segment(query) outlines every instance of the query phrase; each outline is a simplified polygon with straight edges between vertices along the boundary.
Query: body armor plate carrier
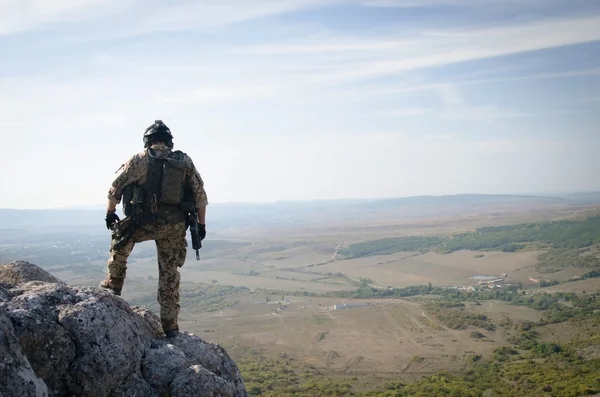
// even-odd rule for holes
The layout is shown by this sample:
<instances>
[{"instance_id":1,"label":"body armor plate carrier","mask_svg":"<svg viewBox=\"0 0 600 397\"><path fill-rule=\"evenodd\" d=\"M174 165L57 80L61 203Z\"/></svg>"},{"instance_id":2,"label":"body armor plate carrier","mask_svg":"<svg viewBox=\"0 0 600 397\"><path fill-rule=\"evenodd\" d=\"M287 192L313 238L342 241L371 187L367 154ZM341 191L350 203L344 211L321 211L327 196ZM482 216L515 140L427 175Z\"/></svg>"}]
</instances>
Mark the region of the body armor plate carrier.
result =
<instances>
[{"instance_id":1,"label":"body armor plate carrier","mask_svg":"<svg viewBox=\"0 0 600 397\"><path fill-rule=\"evenodd\" d=\"M184 153L180 151L175 151L165 158L159 158L154 155L153 150L149 148L147 152L150 163L145 184L139 185L133 184L126 187L123 194L123 208L125 215L133 218L137 221L149 222L172 223L185 222L185 218L183 198L184 198L185 168Z\"/></svg>"}]
</instances>

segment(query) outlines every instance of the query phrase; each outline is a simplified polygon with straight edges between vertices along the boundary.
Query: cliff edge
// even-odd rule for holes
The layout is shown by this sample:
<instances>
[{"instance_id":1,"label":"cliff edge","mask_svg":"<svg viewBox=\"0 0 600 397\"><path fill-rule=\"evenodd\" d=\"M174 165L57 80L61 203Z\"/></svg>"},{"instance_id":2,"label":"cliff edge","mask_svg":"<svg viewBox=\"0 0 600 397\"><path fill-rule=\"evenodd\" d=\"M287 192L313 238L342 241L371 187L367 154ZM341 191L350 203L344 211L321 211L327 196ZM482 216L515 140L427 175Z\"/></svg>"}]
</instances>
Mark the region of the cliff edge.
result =
<instances>
[{"instance_id":1,"label":"cliff edge","mask_svg":"<svg viewBox=\"0 0 600 397\"><path fill-rule=\"evenodd\" d=\"M237 366L224 349L213 343L209 343L190 333L182 332L176 338L166 339L163 334L158 317L144 307L130 306L121 298L93 287L70 287L39 267L27 262L17 261L0 267L0 397L119 397L123 396L148 397L247 397L245 386Z\"/></svg>"}]
</instances>

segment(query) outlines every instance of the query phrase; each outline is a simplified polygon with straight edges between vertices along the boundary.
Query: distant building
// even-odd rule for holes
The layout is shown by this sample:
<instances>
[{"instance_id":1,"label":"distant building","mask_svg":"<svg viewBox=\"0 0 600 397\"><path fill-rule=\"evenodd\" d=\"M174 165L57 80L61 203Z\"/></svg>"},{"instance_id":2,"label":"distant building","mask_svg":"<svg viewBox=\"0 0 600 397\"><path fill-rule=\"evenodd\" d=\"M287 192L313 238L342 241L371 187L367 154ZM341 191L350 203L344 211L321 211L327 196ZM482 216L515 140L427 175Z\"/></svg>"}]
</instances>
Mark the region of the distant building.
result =
<instances>
[{"instance_id":1,"label":"distant building","mask_svg":"<svg viewBox=\"0 0 600 397\"><path fill-rule=\"evenodd\" d=\"M366 307L370 306L370 304L365 302L360 302L362 303L350 303L334 304L333 307L334 310L339 310L353 308Z\"/></svg>"},{"instance_id":2,"label":"distant building","mask_svg":"<svg viewBox=\"0 0 600 397\"><path fill-rule=\"evenodd\" d=\"M495 279L482 281L481 281L477 284L482 285L491 285L499 283L504 282L504 279L500 278Z\"/></svg>"}]
</instances>

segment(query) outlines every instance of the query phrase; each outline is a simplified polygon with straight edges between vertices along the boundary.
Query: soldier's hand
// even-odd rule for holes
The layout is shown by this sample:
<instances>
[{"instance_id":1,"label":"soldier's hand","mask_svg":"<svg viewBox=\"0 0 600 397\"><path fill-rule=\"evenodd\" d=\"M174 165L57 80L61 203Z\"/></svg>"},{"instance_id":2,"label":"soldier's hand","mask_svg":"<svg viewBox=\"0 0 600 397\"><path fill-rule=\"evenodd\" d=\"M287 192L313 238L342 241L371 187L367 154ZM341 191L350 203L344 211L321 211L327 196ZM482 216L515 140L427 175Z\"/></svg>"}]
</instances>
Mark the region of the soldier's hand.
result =
<instances>
[{"instance_id":1,"label":"soldier's hand","mask_svg":"<svg viewBox=\"0 0 600 397\"><path fill-rule=\"evenodd\" d=\"M120 219L116 213L117 212L113 212L111 213L107 212L105 220L106 222L106 228L110 230L113 225L117 222L121 220Z\"/></svg>"},{"instance_id":2,"label":"soldier's hand","mask_svg":"<svg viewBox=\"0 0 600 397\"><path fill-rule=\"evenodd\" d=\"M206 225L204 224L198 224L198 233L201 241L205 239L206 235Z\"/></svg>"}]
</instances>

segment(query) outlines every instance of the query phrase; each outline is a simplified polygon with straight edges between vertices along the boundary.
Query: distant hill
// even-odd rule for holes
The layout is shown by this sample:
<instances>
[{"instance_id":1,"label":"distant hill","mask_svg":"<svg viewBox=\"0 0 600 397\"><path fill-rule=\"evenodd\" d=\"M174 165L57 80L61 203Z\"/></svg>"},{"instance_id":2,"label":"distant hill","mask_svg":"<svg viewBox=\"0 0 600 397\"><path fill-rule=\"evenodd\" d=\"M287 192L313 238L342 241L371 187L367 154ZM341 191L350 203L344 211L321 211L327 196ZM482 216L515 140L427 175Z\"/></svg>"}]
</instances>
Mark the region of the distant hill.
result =
<instances>
[{"instance_id":1,"label":"distant hill","mask_svg":"<svg viewBox=\"0 0 600 397\"><path fill-rule=\"evenodd\" d=\"M105 208L99 208L97 209L27 209L23 210L17 209L0 209L0 229L40 227L52 227L56 228L103 225L103 221L105 214Z\"/></svg>"},{"instance_id":2,"label":"distant hill","mask_svg":"<svg viewBox=\"0 0 600 397\"><path fill-rule=\"evenodd\" d=\"M585 192L573 193L559 196L570 201L577 202L583 204L589 204L600 203L600 191L592 191L590 192Z\"/></svg>"},{"instance_id":3,"label":"distant hill","mask_svg":"<svg viewBox=\"0 0 600 397\"><path fill-rule=\"evenodd\" d=\"M566 198L528 195L512 195L490 194L457 194L455 195L450 195L432 196L428 195L389 199L374 201L362 204L363 207L376 208L382 208L426 206L474 206L494 204L505 204L519 202L530 201L552 203L566 203L570 200ZM598 199L600 203L600 195Z\"/></svg>"},{"instance_id":4,"label":"distant hill","mask_svg":"<svg viewBox=\"0 0 600 397\"><path fill-rule=\"evenodd\" d=\"M553 196L478 194L465 194L434 196L418 196L388 199L367 199L304 201L286 201L270 203L212 203L207 207L212 227L251 227L286 224L320 223L327 220L372 218L374 214L391 214L410 217L456 215L473 212L482 213L514 207L535 206L535 207L600 203L600 192L595 192L566 195L561 197ZM82 230L90 229L99 230L104 226L104 206L88 208L29 210L0 209L0 230L39 228L70 229L76 227Z\"/></svg>"}]
</instances>

